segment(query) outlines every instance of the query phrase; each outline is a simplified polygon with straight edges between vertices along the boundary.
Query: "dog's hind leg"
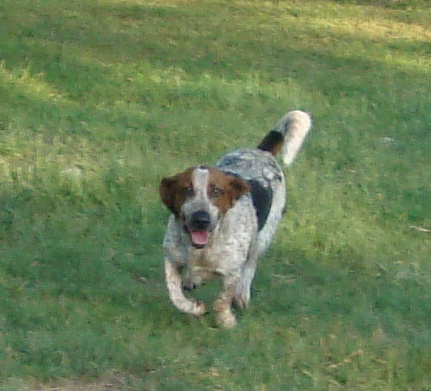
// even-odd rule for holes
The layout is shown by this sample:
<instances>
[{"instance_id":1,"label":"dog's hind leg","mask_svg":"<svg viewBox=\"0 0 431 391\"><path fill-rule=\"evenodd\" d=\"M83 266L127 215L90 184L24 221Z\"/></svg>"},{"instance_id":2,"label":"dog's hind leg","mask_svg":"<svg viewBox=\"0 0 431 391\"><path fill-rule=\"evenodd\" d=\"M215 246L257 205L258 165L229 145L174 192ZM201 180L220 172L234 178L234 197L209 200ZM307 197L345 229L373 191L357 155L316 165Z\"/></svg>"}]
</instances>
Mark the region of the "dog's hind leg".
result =
<instances>
[{"instance_id":1,"label":"dog's hind leg","mask_svg":"<svg viewBox=\"0 0 431 391\"><path fill-rule=\"evenodd\" d=\"M255 273L257 265L257 255L253 254L247 261L242 270L240 279L237 286L234 298L234 303L238 309L245 309L248 305L250 300L251 292L251 285L254 278Z\"/></svg>"},{"instance_id":2,"label":"dog's hind leg","mask_svg":"<svg viewBox=\"0 0 431 391\"><path fill-rule=\"evenodd\" d=\"M205 305L201 302L188 299L184 294L182 290L181 275L178 264L176 264L168 260L165 260L165 276L169 297L174 306L182 312L190 314L197 316L201 315L205 313Z\"/></svg>"}]
</instances>

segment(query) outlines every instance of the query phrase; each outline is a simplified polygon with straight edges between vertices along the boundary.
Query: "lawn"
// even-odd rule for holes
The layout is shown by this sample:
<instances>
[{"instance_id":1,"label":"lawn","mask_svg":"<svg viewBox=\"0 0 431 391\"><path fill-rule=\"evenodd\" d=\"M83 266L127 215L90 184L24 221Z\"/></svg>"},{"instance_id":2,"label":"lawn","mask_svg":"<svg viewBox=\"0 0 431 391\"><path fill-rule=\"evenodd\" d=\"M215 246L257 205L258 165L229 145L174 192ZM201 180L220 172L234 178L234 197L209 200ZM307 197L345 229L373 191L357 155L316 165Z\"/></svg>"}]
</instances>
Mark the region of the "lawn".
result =
<instances>
[{"instance_id":1,"label":"lawn","mask_svg":"<svg viewBox=\"0 0 431 391\"><path fill-rule=\"evenodd\" d=\"M198 391L353 390L418 391L431 389L431 288L431 18L426 0L339 1L321 0L159 0L4 0L0 1L0 301L0 390L115 390ZM250 308L239 315L239 327L228 331L217 328L212 313L197 320L180 313L169 303L163 281L161 243L168 214L157 197L159 180L195 164L213 164L221 154L238 147L255 146L280 116L293 107L312 113L314 126L296 163L286 171L289 206L272 247L259 264ZM217 283L210 283L193 293L209 303L217 290Z\"/></svg>"}]
</instances>

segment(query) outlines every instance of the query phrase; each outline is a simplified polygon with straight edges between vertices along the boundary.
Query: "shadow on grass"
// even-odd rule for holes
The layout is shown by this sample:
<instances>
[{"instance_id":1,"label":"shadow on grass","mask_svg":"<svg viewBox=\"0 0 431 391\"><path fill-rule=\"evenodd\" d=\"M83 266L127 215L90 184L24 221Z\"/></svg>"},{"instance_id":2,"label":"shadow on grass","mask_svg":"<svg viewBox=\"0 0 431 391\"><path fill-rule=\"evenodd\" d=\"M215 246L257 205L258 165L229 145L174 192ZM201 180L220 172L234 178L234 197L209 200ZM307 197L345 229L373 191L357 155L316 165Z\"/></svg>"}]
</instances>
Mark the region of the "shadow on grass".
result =
<instances>
[{"instance_id":1,"label":"shadow on grass","mask_svg":"<svg viewBox=\"0 0 431 391\"><path fill-rule=\"evenodd\" d=\"M363 5L377 7L381 7L393 10L400 10L421 9L426 9L427 5L426 0L381 0L377 1L373 0L334 0L338 3L343 4L350 4Z\"/></svg>"}]
</instances>

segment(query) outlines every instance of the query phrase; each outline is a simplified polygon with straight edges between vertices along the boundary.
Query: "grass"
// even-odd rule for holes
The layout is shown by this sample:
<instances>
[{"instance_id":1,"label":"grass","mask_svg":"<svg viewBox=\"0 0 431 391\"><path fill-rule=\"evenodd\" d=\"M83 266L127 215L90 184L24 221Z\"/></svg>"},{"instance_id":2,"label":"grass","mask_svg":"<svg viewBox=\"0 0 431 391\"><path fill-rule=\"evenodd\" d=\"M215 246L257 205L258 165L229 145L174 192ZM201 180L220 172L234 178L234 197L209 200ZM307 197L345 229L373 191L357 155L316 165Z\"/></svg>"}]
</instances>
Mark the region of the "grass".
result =
<instances>
[{"instance_id":1,"label":"grass","mask_svg":"<svg viewBox=\"0 0 431 391\"><path fill-rule=\"evenodd\" d=\"M431 338L429 331L431 267L429 263L431 216L430 186L431 180L430 20L426 1L246 1L102 0L96 1L4 0L0 7L0 215L0 391L39 389L92 390L110 385L113 389L164 390L430 390ZM315 126L297 163L287 172L290 209L268 254L261 260L250 309L242 314L236 331L218 330L211 314L197 321L179 313L168 303L163 281L160 244L167 215L157 197L158 180L196 163L212 164L223 153L235 147L255 145L276 120L290 107L311 111ZM217 288L212 283L196 293L209 301Z\"/></svg>"}]
</instances>

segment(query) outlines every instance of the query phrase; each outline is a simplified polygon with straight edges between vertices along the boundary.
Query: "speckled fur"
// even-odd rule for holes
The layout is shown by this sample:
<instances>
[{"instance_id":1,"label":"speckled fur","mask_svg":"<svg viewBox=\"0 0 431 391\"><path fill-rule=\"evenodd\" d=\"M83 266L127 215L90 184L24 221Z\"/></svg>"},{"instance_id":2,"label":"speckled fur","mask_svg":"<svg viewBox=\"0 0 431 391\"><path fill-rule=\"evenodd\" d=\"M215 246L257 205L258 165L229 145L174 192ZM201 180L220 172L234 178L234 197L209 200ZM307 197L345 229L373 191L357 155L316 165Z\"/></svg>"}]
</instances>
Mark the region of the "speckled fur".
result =
<instances>
[{"instance_id":1,"label":"speckled fur","mask_svg":"<svg viewBox=\"0 0 431 391\"><path fill-rule=\"evenodd\" d=\"M222 289L213 306L219 325L230 328L236 324L236 319L231 309L232 301L241 309L248 306L250 298L250 290L256 268L258 257L265 252L273 238L285 208L286 197L284 175L272 152L259 149L240 149L227 154L218 161L215 168L226 175L241 179L246 182L252 180L258 183L272 194L269 213L263 226L259 231L256 212L251 193L247 192L239 197L225 213L221 213L207 194L212 169L198 166L192 170L192 179L195 195L185 202L180 211L170 216L163 245L165 253L165 276L170 300L180 311L198 316L206 312L204 303L186 297L183 292L183 288L190 290L213 276L222 276ZM294 160L311 125L310 117L305 113L298 111L288 112L277 124L275 131L282 133L283 160L289 164ZM207 244L202 248L196 248L191 241L190 235L184 228L184 224L194 211L202 209L207 210L211 220L211 233ZM274 153L282 148L276 144L273 149ZM185 268L184 280L180 273ZM290 143L294 146L289 148Z\"/></svg>"}]
</instances>

